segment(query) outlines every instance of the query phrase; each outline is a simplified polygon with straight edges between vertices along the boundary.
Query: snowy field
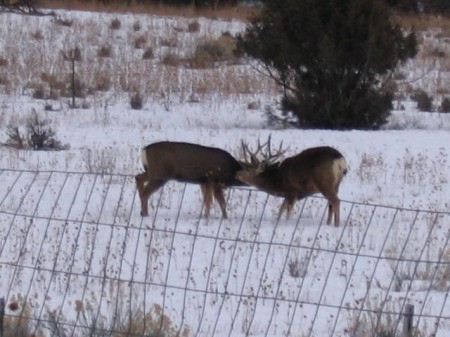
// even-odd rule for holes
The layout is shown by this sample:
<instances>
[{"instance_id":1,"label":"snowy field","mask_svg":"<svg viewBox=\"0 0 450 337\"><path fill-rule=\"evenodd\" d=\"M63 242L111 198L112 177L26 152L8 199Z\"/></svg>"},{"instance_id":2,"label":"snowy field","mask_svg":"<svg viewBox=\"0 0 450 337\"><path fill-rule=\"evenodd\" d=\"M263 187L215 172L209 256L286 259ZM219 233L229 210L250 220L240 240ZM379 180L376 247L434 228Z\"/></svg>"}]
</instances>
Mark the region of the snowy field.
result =
<instances>
[{"instance_id":1,"label":"snowy field","mask_svg":"<svg viewBox=\"0 0 450 337\"><path fill-rule=\"evenodd\" d=\"M21 303L21 312L6 311L7 315L22 315L41 322L31 328L46 335L52 321L63 325L65 334L79 336L94 322L100 327L119 329L118 316L124 321L138 313L143 316L156 312L168 317L177 332L191 336L371 336L386 327L401 330L403 322L399 315L408 303L415 305L415 324L421 336L447 336L450 332L450 114L418 112L414 103L404 94L384 131L281 130L267 121L266 106L275 107L279 88L248 63L216 64L214 68L198 69L165 65L162 61L168 53L188 57L200 41L227 33L234 35L245 27L243 23L198 18L199 30L192 32L187 28L194 19L59 11L61 21L46 17L29 17L10 14L0 14L0 61L0 94L0 143L7 143L7 125L19 126L23 131L33 108L41 119L49 119L58 139L70 147L62 151L29 151L0 146L0 297ZM151 197L150 217L141 219L133 176L141 171L139 148L159 140L185 141L223 148L239 158L241 139L253 145L271 135L273 144L284 143L289 157L311 146L331 145L344 155L350 168L340 187L341 225L338 229L324 224L326 201L319 196L297 202L291 220L275 221L281 200L248 188L227 190L229 220L222 220L216 204L209 220L201 217L202 205L198 186L171 182ZM77 75L84 80L88 95L77 99L80 108L69 109L70 97L32 98L37 87L43 87L48 96L57 79L69 81L71 65L62 55L78 46L84 58L76 63ZM405 79L420 79L413 83L431 93L445 93L450 75L441 61L424 60L413 61L404 67ZM143 61L144 48L136 48L136 38L142 36L153 48L154 58ZM137 90L145 96L142 110L130 109L130 93ZM109 57L99 57L97 51L107 44L113 49ZM107 90L97 90L100 79L109 83ZM120 29L110 28L113 19L120 19ZM438 33L426 33L431 40Z\"/></svg>"}]
</instances>

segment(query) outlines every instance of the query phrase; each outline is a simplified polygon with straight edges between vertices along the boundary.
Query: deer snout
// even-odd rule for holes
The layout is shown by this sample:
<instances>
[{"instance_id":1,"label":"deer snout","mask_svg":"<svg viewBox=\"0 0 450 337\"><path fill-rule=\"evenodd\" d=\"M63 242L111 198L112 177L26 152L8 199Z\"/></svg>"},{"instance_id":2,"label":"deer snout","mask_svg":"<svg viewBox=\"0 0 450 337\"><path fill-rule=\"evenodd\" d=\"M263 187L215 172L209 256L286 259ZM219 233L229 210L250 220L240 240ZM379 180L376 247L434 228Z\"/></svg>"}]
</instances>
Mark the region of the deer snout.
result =
<instances>
[{"instance_id":1,"label":"deer snout","mask_svg":"<svg viewBox=\"0 0 450 337\"><path fill-rule=\"evenodd\" d=\"M235 177L238 179L242 178L243 174L244 171L238 171L237 173L236 171Z\"/></svg>"},{"instance_id":2,"label":"deer snout","mask_svg":"<svg viewBox=\"0 0 450 337\"><path fill-rule=\"evenodd\" d=\"M245 170L240 170L242 171L238 171L235 175L236 179L240 180L240 181L245 183L248 184L248 179L249 181L250 174L249 172Z\"/></svg>"}]
</instances>

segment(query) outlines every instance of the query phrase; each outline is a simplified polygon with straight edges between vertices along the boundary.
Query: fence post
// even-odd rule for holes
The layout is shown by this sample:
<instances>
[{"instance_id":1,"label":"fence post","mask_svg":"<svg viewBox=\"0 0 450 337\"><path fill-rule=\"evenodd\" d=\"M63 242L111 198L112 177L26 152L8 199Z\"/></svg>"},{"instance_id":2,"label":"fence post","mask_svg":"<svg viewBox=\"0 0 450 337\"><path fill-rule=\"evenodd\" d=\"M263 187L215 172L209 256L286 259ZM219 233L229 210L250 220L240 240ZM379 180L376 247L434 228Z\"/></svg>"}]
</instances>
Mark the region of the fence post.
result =
<instances>
[{"instance_id":1,"label":"fence post","mask_svg":"<svg viewBox=\"0 0 450 337\"><path fill-rule=\"evenodd\" d=\"M409 304L405 306L404 319L402 337L413 337L413 323L414 309L414 305Z\"/></svg>"},{"instance_id":2,"label":"fence post","mask_svg":"<svg viewBox=\"0 0 450 337\"><path fill-rule=\"evenodd\" d=\"M4 298L0 298L0 337L3 337L4 333L4 325L3 327L4 322L5 306L5 300Z\"/></svg>"},{"instance_id":3,"label":"fence post","mask_svg":"<svg viewBox=\"0 0 450 337\"><path fill-rule=\"evenodd\" d=\"M72 62L72 76L71 80L72 84L72 108L75 109L75 88L75 50L72 50L71 60Z\"/></svg>"}]
</instances>

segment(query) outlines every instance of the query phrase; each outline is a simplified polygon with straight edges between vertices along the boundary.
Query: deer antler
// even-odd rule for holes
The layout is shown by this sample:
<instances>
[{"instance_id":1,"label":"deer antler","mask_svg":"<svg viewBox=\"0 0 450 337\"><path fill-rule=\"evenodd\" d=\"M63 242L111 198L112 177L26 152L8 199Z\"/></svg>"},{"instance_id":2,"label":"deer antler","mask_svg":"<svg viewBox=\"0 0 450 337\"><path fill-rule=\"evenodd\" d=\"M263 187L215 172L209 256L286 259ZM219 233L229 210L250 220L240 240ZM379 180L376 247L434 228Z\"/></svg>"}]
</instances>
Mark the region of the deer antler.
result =
<instances>
[{"instance_id":1,"label":"deer antler","mask_svg":"<svg viewBox=\"0 0 450 337\"><path fill-rule=\"evenodd\" d=\"M256 150L252 152L244 141L241 141L244 160L245 164L251 167L256 167L262 169L277 162L285 153L288 149L283 149L283 142L281 142L278 148L273 152L271 141L271 135L269 135L268 139L263 145L258 138L258 145Z\"/></svg>"}]
</instances>

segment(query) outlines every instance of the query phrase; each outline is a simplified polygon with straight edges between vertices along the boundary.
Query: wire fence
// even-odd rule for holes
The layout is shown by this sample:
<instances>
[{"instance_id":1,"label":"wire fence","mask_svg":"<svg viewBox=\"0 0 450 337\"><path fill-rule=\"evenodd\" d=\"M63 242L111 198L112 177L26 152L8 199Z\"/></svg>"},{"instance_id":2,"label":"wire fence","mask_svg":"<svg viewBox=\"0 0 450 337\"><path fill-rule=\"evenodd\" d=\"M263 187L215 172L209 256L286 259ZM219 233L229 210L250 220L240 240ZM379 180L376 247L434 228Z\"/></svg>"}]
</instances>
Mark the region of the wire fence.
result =
<instances>
[{"instance_id":1,"label":"wire fence","mask_svg":"<svg viewBox=\"0 0 450 337\"><path fill-rule=\"evenodd\" d=\"M324 224L327 207L324 198L312 197L297 202L289 220L276 218L282 200L252 189L230 188L227 192L228 220L222 219L217 206L208 219L203 217L200 189L195 185L171 182L151 197L150 217L142 218L139 214L140 208L133 176L51 171L47 172L0 170L0 299L0 336L137 336L448 336L450 332L450 213L407 209L341 201L341 226L335 227Z\"/></svg>"}]
</instances>

